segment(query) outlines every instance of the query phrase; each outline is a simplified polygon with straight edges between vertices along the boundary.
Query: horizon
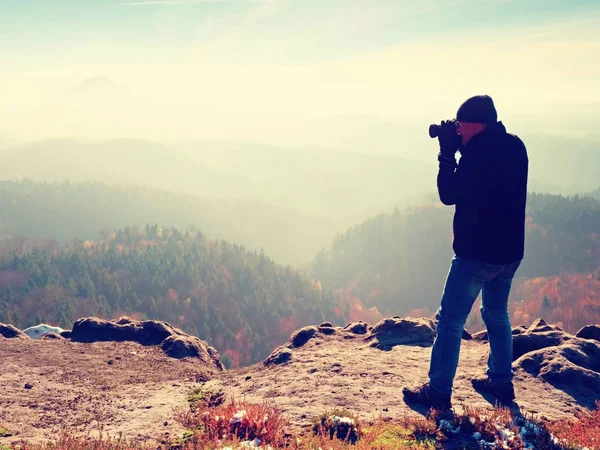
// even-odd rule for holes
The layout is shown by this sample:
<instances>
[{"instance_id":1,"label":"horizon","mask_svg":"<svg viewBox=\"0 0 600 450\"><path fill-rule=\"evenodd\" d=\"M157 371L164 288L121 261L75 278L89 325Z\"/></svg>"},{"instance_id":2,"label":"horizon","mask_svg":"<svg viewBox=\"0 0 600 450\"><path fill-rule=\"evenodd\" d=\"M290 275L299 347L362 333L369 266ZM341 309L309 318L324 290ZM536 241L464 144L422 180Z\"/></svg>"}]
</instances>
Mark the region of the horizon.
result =
<instances>
[{"instance_id":1,"label":"horizon","mask_svg":"<svg viewBox=\"0 0 600 450\"><path fill-rule=\"evenodd\" d=\"M430 123L452 117L464 99L481 92L493 96L502 121L517 134L545 134L598 142L595 124L600 95L594 84L600 76L600 32L595 25L600 14L600 5L592 1L519 2L507 0L469 4L463 1L343 2L297 2L286 0L133 1L45 2L38 0L24 4L11 0L0 7L0 46L5 56L0 63L0 85L4 89L0 118L5 125L0 138L26 140L70 137L85 138L139 138L169 143L196 140L251 142L294 148L313 147L395 154L399 147L417 147L429 141L424 131ZM93 77L104 77L116 84L98 92L78 92L77 86Z\"/></svg>"}]
</instances>

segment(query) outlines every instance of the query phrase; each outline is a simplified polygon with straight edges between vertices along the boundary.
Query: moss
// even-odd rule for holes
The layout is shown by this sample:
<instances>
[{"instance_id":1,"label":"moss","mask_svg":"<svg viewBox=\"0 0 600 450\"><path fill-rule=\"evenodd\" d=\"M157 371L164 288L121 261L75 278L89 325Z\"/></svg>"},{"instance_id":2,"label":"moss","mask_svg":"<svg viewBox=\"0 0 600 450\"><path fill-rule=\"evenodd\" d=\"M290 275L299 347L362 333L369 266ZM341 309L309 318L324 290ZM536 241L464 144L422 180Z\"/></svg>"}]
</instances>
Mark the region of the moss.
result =
<instances>
[{"instance_id":1,"label":"moss","mask_svg":"<svg viewBox=\"0 0 600 450\"><path fill-rule=\"evenodd\" d=\"M325 412L313 420L312 430L315 435L320 434L327 434L331 439L336 438L342 440L347 440L351 443L356 443L363 434L361 423L356 415L345 409L340 409L336 408L331 412ZM343 417L348 418L353 420L353 424L340 423L336 422L331 419L332 416Z\"/></svg>"},{"instance_id":2,"label":"moss","mask_svg":"<svg viewBox=\"0 0 600 450\"><path fill-rule=\"evenodd\" d=\"M372 444L374 447L391 448L432 450L436 449L436 444L434 439L427 439L420 441L415 439L412 431L399 425L390 425L392 426L387 426L379 432Z\"/></svg>"},{"instance_id":3,"label":"moss","mask_svg":"<svg viewBox=\"0 0 600 450\"><path fill-rule=\"evenodd\" d=\"M206 391L201 388L195 388L187 394L186 399L192 409L199 403L206 402L210 397L210 393Z\"/></svg>"},{"instance_id":4,"label":"moss","mask_svg":"<svg viewBox=\"0 0 600 450\"><path fill-rule=\"evenodd\" d=\"M8 437L13 436L13 433L12 433L4 427L0 426L0 437Z\"/></svg>"}]
</instances>

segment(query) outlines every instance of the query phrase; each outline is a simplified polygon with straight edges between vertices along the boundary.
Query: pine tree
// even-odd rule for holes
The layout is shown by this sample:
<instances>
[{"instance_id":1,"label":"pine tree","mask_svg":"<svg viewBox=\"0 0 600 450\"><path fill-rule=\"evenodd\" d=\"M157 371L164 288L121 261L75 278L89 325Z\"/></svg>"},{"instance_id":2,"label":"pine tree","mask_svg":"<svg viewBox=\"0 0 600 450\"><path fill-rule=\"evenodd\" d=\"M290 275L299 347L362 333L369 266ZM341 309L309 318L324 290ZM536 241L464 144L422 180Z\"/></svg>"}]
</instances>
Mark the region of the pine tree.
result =
<instances>
[{"instance_id":1,"label":"pine tree","mask_svg":"<svg viewBox=\"0 0 600 450\"><path fill-rule=\"evenodd\" d=\"M546 296L548 295L544 295L542 302L542 308L545 312L546 311L550 309L550 302L548 297Z\"/></svg>"}]
</instances>

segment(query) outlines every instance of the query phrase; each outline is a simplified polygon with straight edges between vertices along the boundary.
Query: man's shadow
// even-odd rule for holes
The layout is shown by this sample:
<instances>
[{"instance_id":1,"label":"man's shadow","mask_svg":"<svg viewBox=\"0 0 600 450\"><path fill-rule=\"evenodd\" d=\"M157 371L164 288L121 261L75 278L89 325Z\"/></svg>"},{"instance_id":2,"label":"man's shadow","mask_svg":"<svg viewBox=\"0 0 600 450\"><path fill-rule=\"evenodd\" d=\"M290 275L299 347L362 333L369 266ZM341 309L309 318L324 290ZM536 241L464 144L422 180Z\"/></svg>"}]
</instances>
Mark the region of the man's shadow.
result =
<instances>
[{"instance_id":1,"label":"man's shadow","mask_svg":"<svg viewBox=\"0 0 600 450\"><path fill-rule=\"evenodd\" d=\"M424 418L429 419L431 416L434 410L424 405L407 401L406 398L403 398L404 403L411 409L424 417ZM447 420L451 420L455 418L454 412L451 408L450 410L441 410L437 411L436 417Z\"/></svg>"},{"instance_id":2,"label":"man's shadow","mask_svg":"<svg viewBox=\"0 0 600 450\"><path fill-rule=\"evenodd\" d=\"M459 434L445 441L440 443L442 449L452 450L456 450L459 448L475 448L476 442L471 442L472 436L465 435L464 433L459 433ZM499 407L504 407L509 409L512 417L523 417L523 415L519 405L514 401L509 405L499 404L493 395L486 393L480 393L490 404L496 408ZM422 415L427 419L431 418L432 410L420 404L414 404L403 398L404 403L412 410ZM457 417L453 409L436 412L436 419L451 421Z\"/></svg>"}]
</instances>

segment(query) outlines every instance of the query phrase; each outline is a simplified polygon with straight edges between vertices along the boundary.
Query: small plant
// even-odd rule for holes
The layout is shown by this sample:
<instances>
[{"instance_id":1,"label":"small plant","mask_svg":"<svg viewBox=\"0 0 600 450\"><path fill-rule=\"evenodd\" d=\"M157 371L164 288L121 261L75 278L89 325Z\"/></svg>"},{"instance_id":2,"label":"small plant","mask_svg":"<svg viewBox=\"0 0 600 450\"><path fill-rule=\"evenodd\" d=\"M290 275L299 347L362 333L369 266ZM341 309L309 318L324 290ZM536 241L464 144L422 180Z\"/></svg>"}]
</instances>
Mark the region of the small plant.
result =
<instances>
[{"instance_id":1,"label":"small plant","mask_svg":"<svg viewBox=\"0 0 600 450\"><path fill-rule=\"evenodd\" d=\"M178 412L176 416L178 421L191 430L197 432L193 439L205 444L229 440L241 440L255 442L255 445L261 444L266 445L284 442L285 430L289 423L283 416L278 407L267 403L259 404L253 404L246 402L237 402L232 396L231 401L215 406L211 406L206 402L197 402L194 409L187 412Z\"/></svg>"},{"instance_id":2,"label":"small plant","mask_svg":"<svg viewBox=\"0 0 600 450\"><path fill-rule=\"evenodd\" d=\"M327 412L318 417L314 422L313 427L313 433L316 435L322 435L329 436L330 439L336 439L348 442L353 444L357 442L363 434L360 423L357 416L344 409L334 409L331 413Z\"/></svg>"},{"instance_id":3,"label":"small plant","mask_svg":"<svg viewBox=\"0 0 600 450\"><path fill-rule=\"evenodd\" d=\"M187 394L186 399L191 409L194 409L198 403L202 403L207 401L209 396L208 392L199 387L194 389Z\"/></svg>"},{"instance_id":4,"label":"small plant","mask_svg":"<svg viewBox=\"0 0 600 450\"><path fill-rule=\"evenodd\" d=\"M12 433L7 429L1 426L0 427L0 437L8 437L13 436L13 433Z\"/></svg>"},{"instance_id":5,"label":"small plant","mask_svg":"<svg viewBox=\"0 0 600 450\"><path fill-rule=\"evenodd\" d=\"M191 410L195 410L199 405L202 405L210 407L218 406L223 403L225 399L222 391L215 392L207 390L201 387L199 387L194 389L187 394L186 399L189 405Z\"/></svg>"},{"instance_id":6,"label":"small plant","mask_svg":"<svg viewBox=\"0 0 600 450\"><path fill-rule=\"evenodd\" d=\"M575 448L583 448L596 449L600 448L600 400L596 400L596 409L578 414L576 420L569 420L565 419L554 422L548 426L554 437L554 442L566 443Z\"/></svg>"},{"instance_id":7,"label":"small plant","mask_svg":"<svg viewBox=\"0 0 600 450\"><path fill-rule=\"evenodd\" d=\"M370 443L372 448L393 449L436 450L436 443L435 438L430 437L421 439L416 438L413 430L402 424L397 424L391 423L389 424L382 424L365 430L365 435L363 439L365 441L372 439Z\"/></svg>"}]
</instances>

